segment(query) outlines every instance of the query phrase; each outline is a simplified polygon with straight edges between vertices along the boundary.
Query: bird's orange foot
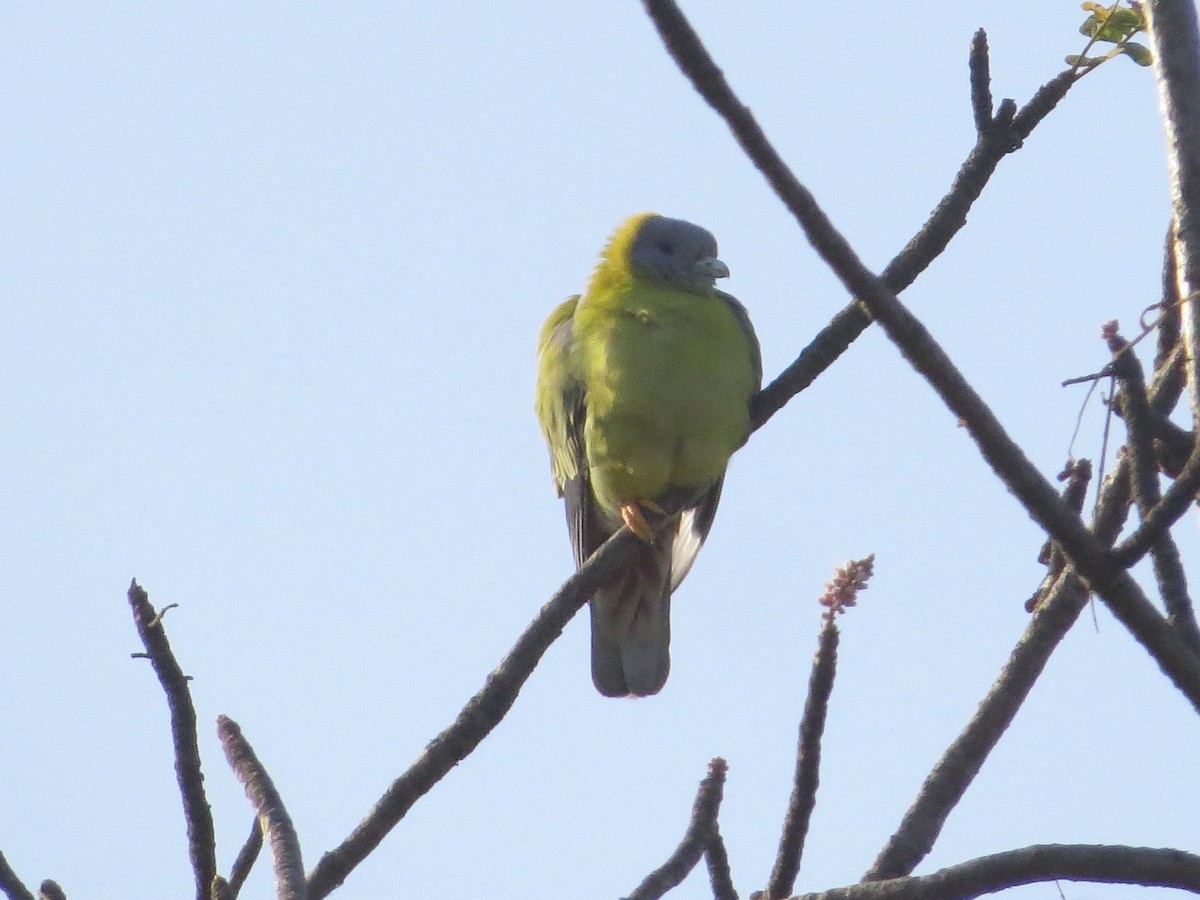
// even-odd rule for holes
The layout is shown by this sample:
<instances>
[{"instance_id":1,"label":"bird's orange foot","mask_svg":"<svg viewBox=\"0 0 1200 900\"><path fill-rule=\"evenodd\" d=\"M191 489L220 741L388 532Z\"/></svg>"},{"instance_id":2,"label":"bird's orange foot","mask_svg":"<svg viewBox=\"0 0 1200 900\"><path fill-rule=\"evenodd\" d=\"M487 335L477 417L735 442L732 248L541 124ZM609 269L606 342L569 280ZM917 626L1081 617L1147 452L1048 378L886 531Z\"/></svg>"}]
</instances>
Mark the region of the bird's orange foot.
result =
<instances>
[{"instance_id":1,"label":"bird's orange foot","mask_svg":"<svg viewBox=\"0 0 1200 900\"><path fill-rule=\"evenodd\" d=\"M646 519L638 502L623 504L620 509L622 520L631 531L646 543L654 543L654 533ZM653 509L653 504L646 504L648 508Z\"/></svg>"}]
</instances>

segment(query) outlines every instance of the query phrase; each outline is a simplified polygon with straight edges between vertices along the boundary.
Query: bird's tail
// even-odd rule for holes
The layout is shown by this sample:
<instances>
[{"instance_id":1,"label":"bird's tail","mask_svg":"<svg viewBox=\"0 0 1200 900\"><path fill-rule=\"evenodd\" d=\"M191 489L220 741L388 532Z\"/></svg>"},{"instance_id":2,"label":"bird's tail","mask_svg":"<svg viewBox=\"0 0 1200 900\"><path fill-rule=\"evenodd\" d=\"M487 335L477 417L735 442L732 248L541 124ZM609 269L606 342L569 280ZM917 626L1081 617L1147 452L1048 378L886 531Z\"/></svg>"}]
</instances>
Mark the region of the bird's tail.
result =
<instances>
[{"instance_id":1,"label":"bird's tail","mask_svg":"<svg viewBox=\"0 0 1200 900\"><path fill-rule=\"evenodd\" d=\"M599 589L590 601L592 629L592 674L595 687L605 696L645 696L657 693L664 685L669 673L670 609L673 528L669 527L658 534L653 544L639 544L631 562L610 583Z\"/></svg>"}]
</instances>

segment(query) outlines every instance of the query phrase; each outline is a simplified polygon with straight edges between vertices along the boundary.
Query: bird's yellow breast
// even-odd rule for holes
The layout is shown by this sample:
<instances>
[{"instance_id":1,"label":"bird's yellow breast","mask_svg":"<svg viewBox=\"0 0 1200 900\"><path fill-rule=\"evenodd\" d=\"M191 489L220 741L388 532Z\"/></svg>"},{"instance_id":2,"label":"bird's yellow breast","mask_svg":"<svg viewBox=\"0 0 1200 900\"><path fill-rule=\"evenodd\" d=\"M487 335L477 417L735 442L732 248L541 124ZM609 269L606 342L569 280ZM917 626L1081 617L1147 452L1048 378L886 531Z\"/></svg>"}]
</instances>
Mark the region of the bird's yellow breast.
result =
<instances>
[{"instance_id":1,"label":"bird's yellow breast","mask_svg":"<svg viewBox=\"0 0 1200 900\"><path fill-rule=\"evenodd\" d=\"M705 488L722 475L731 454L747 437L750 399L756 384L749 338L728 305L717 295L695 293L632 280L620 289L586 295L577 308L575 322L579 362L587 392L587 416L584 439L593 488L601 505L610 510L624 503L652 501L674 489Z\"/></svg>"}]
</instances>

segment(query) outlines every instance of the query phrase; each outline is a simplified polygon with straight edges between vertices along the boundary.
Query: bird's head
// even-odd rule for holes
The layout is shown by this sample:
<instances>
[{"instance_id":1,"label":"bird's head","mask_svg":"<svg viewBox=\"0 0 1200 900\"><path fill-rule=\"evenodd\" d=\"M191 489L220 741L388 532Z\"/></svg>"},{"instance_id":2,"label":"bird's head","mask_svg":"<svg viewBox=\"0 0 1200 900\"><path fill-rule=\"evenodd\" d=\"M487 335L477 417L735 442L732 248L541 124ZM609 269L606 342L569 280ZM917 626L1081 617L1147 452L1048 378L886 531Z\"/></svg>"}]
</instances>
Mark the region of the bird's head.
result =
<instances>
[{"instance_id":1,"label":"bird's head","mask_svg":"<svg viewBox=\"0 0 1200 900\"><path fill-rule=\"evenodd\" d=\"M656 214L645 214L629 221L634 227L629 237L626 251L629 270L638 276L655 278L684 289L702 293L711 292L717 278L729 277L729 268L717 256L717 243L712 234L704 228L683 220L664 217Z\"/></svg>"}]
</instances>

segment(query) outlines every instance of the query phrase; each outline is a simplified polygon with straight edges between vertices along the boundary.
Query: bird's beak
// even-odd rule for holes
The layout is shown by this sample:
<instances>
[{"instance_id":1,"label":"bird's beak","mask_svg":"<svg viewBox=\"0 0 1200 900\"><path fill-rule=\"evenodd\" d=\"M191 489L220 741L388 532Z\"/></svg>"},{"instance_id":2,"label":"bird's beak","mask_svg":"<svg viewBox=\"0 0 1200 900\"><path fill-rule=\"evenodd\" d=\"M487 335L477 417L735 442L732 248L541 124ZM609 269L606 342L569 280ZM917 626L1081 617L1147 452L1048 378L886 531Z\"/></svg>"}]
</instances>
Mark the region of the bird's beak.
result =
<instances>
[{"instance_id":1,"label":"bird's beak","mask_svg":"<svg viewBox=\"0 0 1200 900\"><path fill-rule=\"evenodd\" d=\"M697 261L697 266L698 270L715 279L729 277L730 271L728 267L723 261L716 257L704 257Z\"/></svg>"}]
</instances>

